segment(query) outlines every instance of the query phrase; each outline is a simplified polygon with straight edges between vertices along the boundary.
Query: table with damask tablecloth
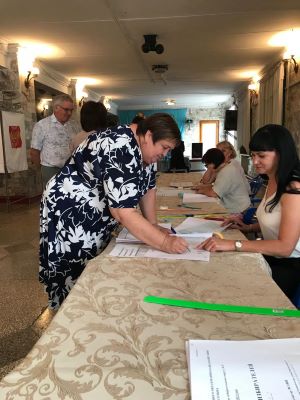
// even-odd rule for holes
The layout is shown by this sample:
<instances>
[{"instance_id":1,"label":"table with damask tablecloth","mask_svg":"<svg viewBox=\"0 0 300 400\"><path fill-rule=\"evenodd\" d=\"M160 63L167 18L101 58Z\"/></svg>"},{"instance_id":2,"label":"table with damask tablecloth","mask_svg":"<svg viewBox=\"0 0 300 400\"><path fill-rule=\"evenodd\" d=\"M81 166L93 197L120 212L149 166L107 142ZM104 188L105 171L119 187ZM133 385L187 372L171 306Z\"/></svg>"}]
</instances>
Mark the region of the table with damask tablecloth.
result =
<instances>
[{"instance_id":1,"label":"table with damask tablecloth","mask_svg":"<svg viewBox=\"0 0 300 400\"><path fill-rule=\"evenodd\" d=\"M290 318L209 311L166 306L144 302L144 297L149 295L214 303L295 309L290 302L271 279L269 269L261 255L252 253L212 253L208 262L166 259L136 258L118 258L108 255L115 244L114 239L102 254L90 261L48 328L24 360L0 382L0 399L26 399L30 400L53 399L99 400L114 399L147 400L188 400L190 396L185 344L188 339L208 339L249 340L300 337L300 321L294 318ZM226 237L233 239L243 238L242 234L235 230L229 230L224 233ZM179 219L173 218L172 223L177 224Z\"/></svg>"}]
</instances>

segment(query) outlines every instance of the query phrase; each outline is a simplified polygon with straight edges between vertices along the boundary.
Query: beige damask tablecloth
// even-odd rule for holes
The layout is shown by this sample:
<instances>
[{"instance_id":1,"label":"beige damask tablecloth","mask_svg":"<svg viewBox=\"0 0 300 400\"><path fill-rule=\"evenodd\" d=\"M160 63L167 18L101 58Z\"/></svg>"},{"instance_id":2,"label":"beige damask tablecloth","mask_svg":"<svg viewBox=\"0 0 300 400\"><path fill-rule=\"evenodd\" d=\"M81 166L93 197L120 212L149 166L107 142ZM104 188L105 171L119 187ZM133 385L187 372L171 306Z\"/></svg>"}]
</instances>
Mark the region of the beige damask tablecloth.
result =
<instances>
[{"instance_id":1,"label":"beige damask tablecloth","mask_svg":"<svg viewBox=\"0 0 300 400\"><path fill-rule=\"evenodd\" d=\"M31 400L50 399L103 400L110 399L151 400L160 399L181 400L190 398L185 348L185 341L190 338L197 339L216 339L249 340L292 337L300 337L300 323L297 319L187 309L144 303L143 298L148 295L245 305L294 308L268 275L263 258L257 254L239 253L225 253L211 254L210 262L122 258L109 257L108 253L112 246L112 242L104 253L90 262L46 331L22 363L0 382L0 399L24 399ZM237 234L229 231L230 236Z\"/></svg>"}]
</instances>

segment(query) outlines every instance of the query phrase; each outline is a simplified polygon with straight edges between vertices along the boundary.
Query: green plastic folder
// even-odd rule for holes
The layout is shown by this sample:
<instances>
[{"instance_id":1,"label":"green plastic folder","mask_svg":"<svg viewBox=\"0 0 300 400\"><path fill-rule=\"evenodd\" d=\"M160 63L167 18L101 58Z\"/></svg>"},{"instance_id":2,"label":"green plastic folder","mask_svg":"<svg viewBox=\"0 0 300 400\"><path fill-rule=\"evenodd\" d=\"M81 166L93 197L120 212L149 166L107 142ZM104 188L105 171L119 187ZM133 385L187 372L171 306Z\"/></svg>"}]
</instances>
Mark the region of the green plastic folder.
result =
<instances>
[{"instance_id":1,"label":"green plastic folder","mask_svg":"<svg viewBox=\"0 0 300 400\"><path fill-rule=\"evenodd\" d=\"M300 310L295 310L272 308L255 307L213 303L207 303L201 302L167 298L152 296L146 296L144 299L145 302L161 304L180 307L189 308L209 310L216 311L238 313L265 315L283 317L291 317L300 318Z\"/></svg>"}]
</instances>

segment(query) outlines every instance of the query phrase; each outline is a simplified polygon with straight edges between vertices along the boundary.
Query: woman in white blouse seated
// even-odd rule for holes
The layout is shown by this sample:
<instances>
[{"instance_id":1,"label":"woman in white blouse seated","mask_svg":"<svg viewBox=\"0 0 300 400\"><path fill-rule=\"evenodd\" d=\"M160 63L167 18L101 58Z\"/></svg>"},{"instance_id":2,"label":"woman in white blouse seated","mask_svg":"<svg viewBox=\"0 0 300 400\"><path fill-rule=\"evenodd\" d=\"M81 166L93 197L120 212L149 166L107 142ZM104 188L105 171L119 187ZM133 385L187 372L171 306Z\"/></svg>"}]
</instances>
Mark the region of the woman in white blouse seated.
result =
<instances>
[{"instance_id":1,"label":"woman in white blouse seated","mask_svg":"<svg viewBox=\"0 0 300 400\"><path fill-rule=\"evenodd\" d=\"M245 225L239 217L230 217L223 225L234 222L233 227L245 232L261 232L264 240L255 241L249 240L242 241L224 240L212 237L202 243L197 247L210 251L233 251L258 252L263 254L271 267L273 279L285 294L293 301L300 284L300 164L295 143L289 131L281 125L270 124L259 129L252 138L249 145L251 151L253 164L258 174L267 174L269 178L265 195L257 210L258 224Z\"/></svg>"},{"instance_id":2,"label":"woman in white blouse seated","mask_svg":"<svg viewBox=\"0 0 300 400\"><path fill-rule=\"evenodd\" d=\"M204 194L206 196L219 198L221 202L228 211L232 213L240 213L249 207L250 203L249 192L244 180L244 178L240 172L232 163L228 163L225 161L225 157L222 151L216 148L212 148L207 151L202 158L202 162L206 165L207 169L211 175L215 175L215 181L211 184L201 184L195 187L196 193Z\"/></svg>"},{"instance_id":3,"label":"woman in white blouse seated","mask_svg":"<svg viewBox=\"0 0 300 400\"><path fill-rule=\"evenodd\" d=\"M241 175L249 193L250 193L250 186L240 162L236 159L237 154L235 148L229 141L225 140L220 142L216 145L216 148L222 151L224 155L225 159L225 163L229 163L237 169ZM214 182L216 178L216 171L212 170L207 169L207 170L202 177L200 183L209 184Z\"/></svg>"}]
</instances>

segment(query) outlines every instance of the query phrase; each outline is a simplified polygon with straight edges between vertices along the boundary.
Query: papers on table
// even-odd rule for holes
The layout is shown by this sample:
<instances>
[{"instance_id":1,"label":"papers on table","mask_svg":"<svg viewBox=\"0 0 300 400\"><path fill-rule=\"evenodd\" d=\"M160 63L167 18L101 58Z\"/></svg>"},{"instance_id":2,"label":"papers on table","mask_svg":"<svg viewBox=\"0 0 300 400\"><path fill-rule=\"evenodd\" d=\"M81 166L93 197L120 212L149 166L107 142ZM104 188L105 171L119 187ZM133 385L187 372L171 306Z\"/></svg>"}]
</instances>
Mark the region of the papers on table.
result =
<instances>
[{"instance_id":1,"label":"papers on table","mask_svg":"<svg viewBox=\"0 0 300 400\"><path fill-rule=\"evenodd\" d=\"M157 189L156 195L160 197L178 197L179 194L183 195L183 191L182 187L181 189L173 187L174 188L168 187L161 187ZM188 189L184 189L184 192L188 192L193 193L192 190Z\"/></svg>"},{"instance_id":2,"label":"papers on table","mask_svg":"<svg viewBox=\"0 0 300 400\"><path fill-rule=\"evenodd\" d=\"M170 185L171 187L182 188L187 188L192 187L195 185L191 182L171 182Z\"/></svg>"},{"instance_id":3,"label":"papers on table","mask_svg":"<svg viewBox=\"0 0 300 400\"><path fill-rule=\"evenodd\" d=\"M231 399L248 400L291 400L300 399L300 338L264 340L257 341L189 340L186 344L187 356L192 400L199 399L210 399L227 400Z\"/></svg>"},{"instance_id":4,"label":"papers on table","mask_svg":"<svg viewBox=\"0 0 300 400\"><path fill-rule=\"evenodd\" d=\"M208 233L210 237L214 232L220 232L227 228L225 227L221 227L222 221L219 221L209 220L193 217L187 217L181 224L176 227L176 233L179 234L191 235L195 236L198 234Z\"/></svg>"},{"instance_id":5,"label":"papers on table","mask_svg":"<svg viewBox=\"0 0 300 400\"><path fill-rule=\"evenodd\" d=\"M183 203L189 203L208 202L218 202L218 200L217 199L213 197L209 197L202 194L191 193L187 193L185 192L183 196Z\"/></svg>"},{"instance_id":6,"label":"papers on table","mask_svg":"<svg viewBox=\"0 0 300 400\"><path fill-rule=\"evenodd\" d=\"M127 242L134 243L143 243L142 241L138 239L134 236L124 227L120 232L117 237L116 240L117 243L129 243ZM167 229L171 229L171 223L161 223L158 225Z\"/></svg>"},{"instance_id":7,"label":"papers on table","mask_svg":"<svg viewBox=\"0 0 300 400\"><path fill-rule=\"evenodd\" d=\"M202 242L207 239L207 235L202 236L198 235L194 237L195 236L184 236L184 240L185 239L189 245L188 251L184 253L180 254L170 254L165 252L150 248L146 254L145 257L156 258L169 259L190 260L195 260L208 262L210 258L210 252L204 250L200 250L196 249L196 245Z\"/></svg>"},{"instance_id":8,"label":"papers on table","mask_svg":"<svg viewBox=\"0 0 300 400\"><path fill-rule=\"evenodd\" d=\"M123 244L119 243L121 244L116 244L112 251L111 251L109 255L111 256L120 257L142 257L142 258L146 257L146 252L148 251L148 247L146 245L132 244Z\"/></svg>"},{"instance_id":9,"label":"papers on table","mask_svg":"<svg viewBox=\"0 0 300 400\"><path fill-rule=\"evenodd\" d=\"M210 255L209 251L199 250L195 246L211 236L211 232L191 232L192 228L191 227L193 223L191 222L185 224L179 234L184 237L189 244L189 248L188 251L182 254L169 254L152 248L144 244L138 239L128 232L127 228L123 228L116 239L116 244L114 248L110 253L110 256L123 257L146 257L153 258L176 259L192 260L205 261L209 261ZM162 223L158 225L171 230L171 223ZM198 219L198 226L202 222ZM203 220L205 224L208 221ZM193 218L187 218L191 220Z\"/></svg>"},{"instance_id":10,"label":"papers on table","mask_svg":"<svg viewBox=\"0 0 300 400\"><path fill-rule=\"evenodd\" d=\"M140 257L144 258L147 257L151 258L170 259L191 260L195 260L208 262L211 254L207 251L202 250L198 250L194 247L208 237L206 236L200 237L199 235L196 237L189 237L185 238L189 245L189 249L185 253L179 254L171 254L156 250L144 244L117 243L113 249L109 254L110 256L123 257Z\"/></svg>"}]
</instances>

